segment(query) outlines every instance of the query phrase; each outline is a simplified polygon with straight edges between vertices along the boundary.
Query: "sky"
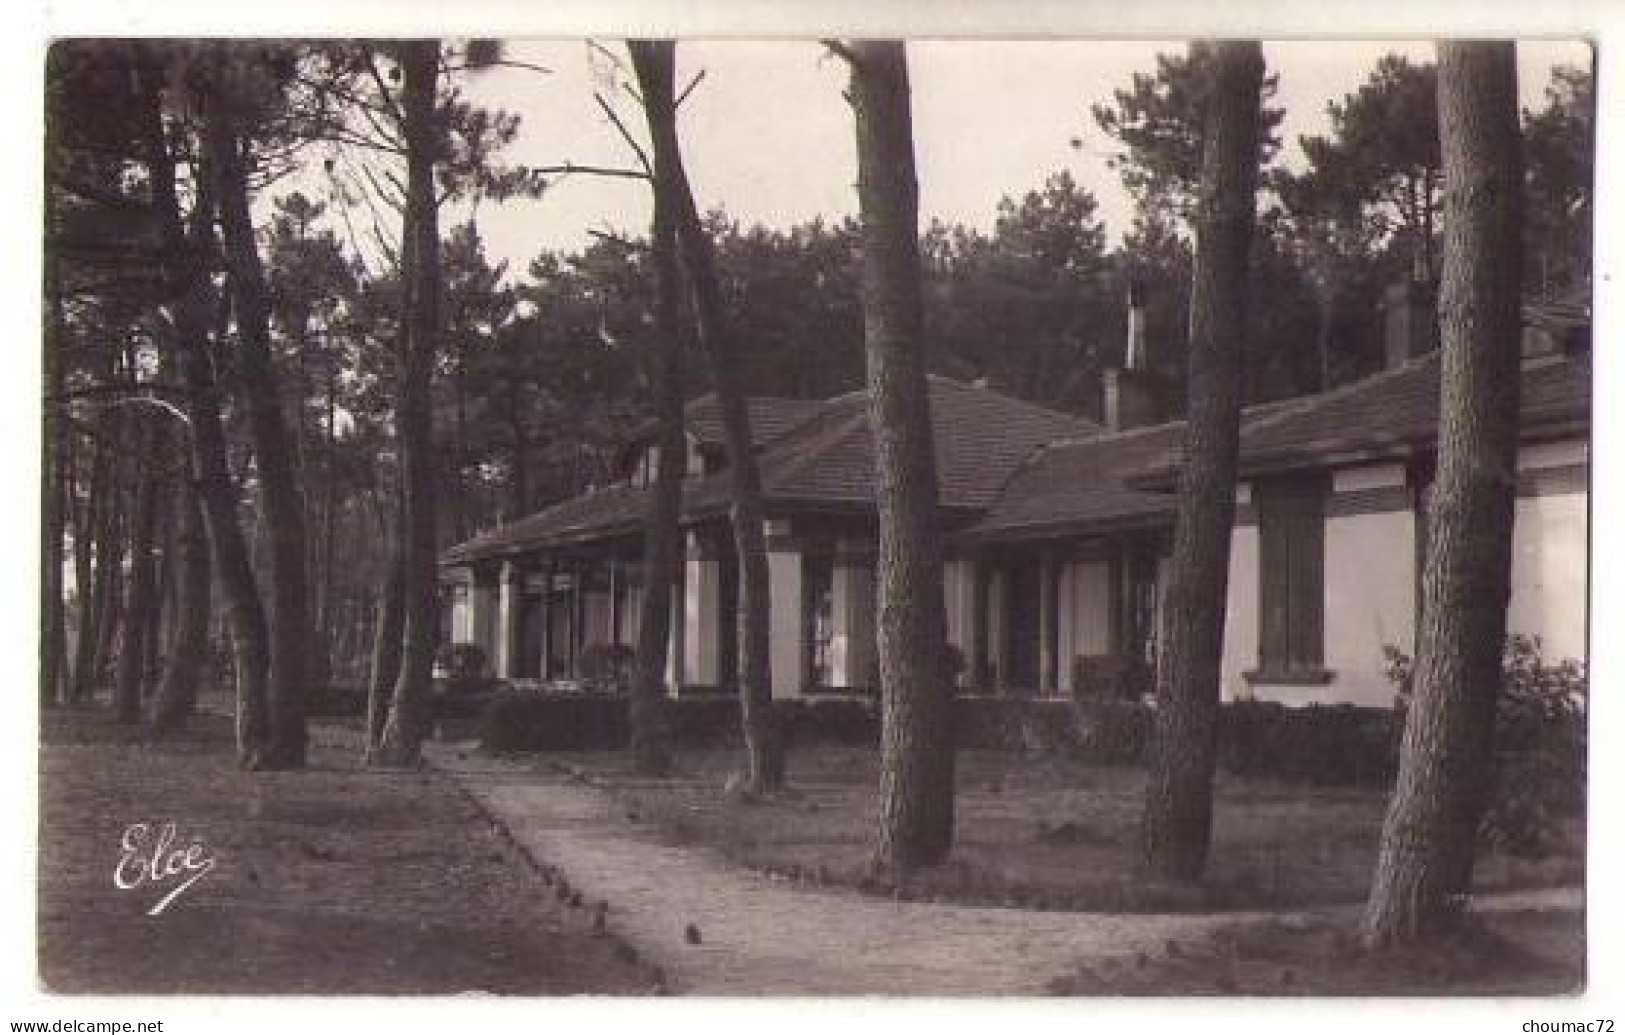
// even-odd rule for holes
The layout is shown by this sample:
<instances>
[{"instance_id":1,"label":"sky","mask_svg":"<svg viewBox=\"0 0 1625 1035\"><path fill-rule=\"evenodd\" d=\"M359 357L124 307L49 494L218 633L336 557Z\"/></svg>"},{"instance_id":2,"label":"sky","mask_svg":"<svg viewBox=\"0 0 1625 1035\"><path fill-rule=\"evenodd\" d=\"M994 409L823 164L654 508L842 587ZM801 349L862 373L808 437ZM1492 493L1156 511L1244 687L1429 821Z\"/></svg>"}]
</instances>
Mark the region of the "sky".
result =
<instances>
[{"instance_id":1,"label":"sky","mask_svg":"<svg viewBox=\"0 0 1625 1035\"><path fill-rule=\"evenodd\" d=\"M1113 240L1128 227L1132 205L1107 161L1115 143L1095 126L1089 107L1128 85L1134 72L1152 71L1157 52L1183 53L1183 41L933 41L909 44L922 225L934 218L989 229L1000 198L1040 187L1047 175L1065 167L1094 196ZM814 42L702 41L678 46L678 84L703 71L705 75L682 108L680 128L691 178L702 209L721 206L742 223L782 228L819 216L837 219L856 210L852 115L842 96L846 69ZM631 167L634 155L593 100L595 89L616 96L607 62L576 40L512 42L510 56L551 69L552 74L505 68L478 75L466 87L473 98L520 114L524 122L507 160L530 165L585 164ZM573 251L589 243L591 230L641 237L648 223L647 187L639 181L575 175L557 179L541 200L488 205L475 214L491 255L507 259L517 275L542 248ZM1283 161L1299 162L1298 136L1328 131L1327 104L1357 89L1383 54L1395 51L1420 62L1433 59L1431 42L1327 42L1265 42L1266 64L1280 82L1274 102L1285 109ZM1591 51L1581 42L1540 41L1520 44L1520 88L1524 107L1539 106L1554 63L1589 65ZM616 103L622 118L641 140L641 111L623 92Z\"/></svg>"}]
</instances>

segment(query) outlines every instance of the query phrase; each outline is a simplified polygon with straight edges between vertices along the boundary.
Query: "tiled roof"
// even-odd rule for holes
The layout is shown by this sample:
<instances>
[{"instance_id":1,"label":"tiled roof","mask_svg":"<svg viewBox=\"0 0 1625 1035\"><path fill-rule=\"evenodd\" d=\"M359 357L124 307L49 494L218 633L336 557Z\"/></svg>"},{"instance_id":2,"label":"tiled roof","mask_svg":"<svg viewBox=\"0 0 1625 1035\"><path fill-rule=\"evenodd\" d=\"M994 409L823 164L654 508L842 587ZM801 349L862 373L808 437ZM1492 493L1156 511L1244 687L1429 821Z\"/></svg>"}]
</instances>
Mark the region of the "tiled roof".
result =
<instances>
[{"instance_id":1,"label":"tiled roof","mask_svg":"<svg viewBox=\"0 0 1625 1035\"><path fill-rule=\"evenodd\" d=\"M941 504L948 508L983 509L993 504L1008 477L1036 450L1055 439L1080 437L1099 430L1089 421L945 378L931 377L930 386ZM759 453L764 498L769 506L872 506L875 496L873 448L868 423L867 393L860 390L826 401L791 425L788 407L769 406L788 426ZM637 527L647 506L647 490L619 486L568 500L452 548L443 555L443 563L456 564L533 547L584 541L628 532ZM729 494L727 471L688 481L684 494L684 513L692 517L726 510ZM767 436L753 428L753 437L762 442Z\"/></svg>"},{"instance_id":2,"label":"tiled roof","mask_svg":"<svg viewBox=\"0 0 1625 1035\"><path fill-rule=\"evenodd\" d=\"M441 557L441 564L454 565L508 554L526 548L592 540L630 531L640 525L647 509L648 489L619 485L573 497L513 522L484 532L445 551Z\"/></svg>"},{"instance_id":3,"label":"tiled roof","mask_svg":"<svg viewBox=\"0 0 1625 1035\"><path fill-rule=\"evenodd\" d=\"M1103 527L1124 522L1143 523L1171 519L1176 499L1170 493L1135 490L1124 483L1124 477L1165 454L1176 445L1184 429L1183 423L1171 423L1053 443L1035 453L1010 480L989 514L959 534L964 541L1007 540L1064 534L1070 531Z\"/></svg>"},{"instance_id":4,"label":"tiled roof","mask_svg":"<svg viewBox=\"0 0 1625 1035\"><path fill-rule=\"evenodd\" d=\"M1166 519L1174 510L1173 481L1183 457L1183 422L1050 444L1018 471L988 514L960 534L967 541L1032 538ZM1432 446L1438 431L1439 354L1435 351L1402 366L1325 393L1247 407L1242 419L1240 468L1244 474L1322 466L1329 463L1393 455ZM1554 356L1528 363L1522 371L1521 430L1525 438L1572 432L1590 420L1590 365L1588 359Z\"/></svg>"},{"instance_id":5,"label":"tiled roof","mask_svg":"<svg viewBox=\"0 0 1625 1035\"><path fill-rule=\"evenodd\" d=\"M1271 420L1250 422L1242 433L1240 465L1244 473L1286 469L1335 461L1398 455L1418 447L1430 447L1437 435L1438 420L1440 355L1435 351L1396 368L1317 396L1306 397ZM1552 356L1529 362L1521 369L1520 430L1525 439L1572 431L1590 423L1591 371L1588 355L1576 357Z\"/></svg>"},{"instance_id":6,"label":"tiled roof","mask_svg":"<svg viewBox=\"0 0 1625 1035\"><path fill-rule=\"evenodd\" d=\"M750 397L747 401L752 437L757 446L767 444L813 416L826 406L826 401L768 397ZM725 444L720 408L714 393L709 393L689 403L685 408L685 430L704 446L721 446Z\"/></svg>"},{"instance_id":7,"label":"tiled roof","mask_svg":"<svg viewBox=\"0 0 1625 1035\"><path fill-rule=\"evenodd\" d=\"M827 405L827 401L772 397L749 397L747 401L752 437L758 448L774 440L819 412ZM703 446L720 448L726 444L716 393L708 393L686 403L684 410L684 430ZM652 419L637 426L629 437L629 442L635 444L653 439L659 430Z\"/></svg>"},{"instance_id":8,"label":"tiled roof","mask_svg":"<svg viewBox=\"0 0 1625 1035\"><path fill-rule=\"evenodd\" d=\"M982 509L991 505L1011 473L1039 447L1057 439L1093 433L1099 428L1085 419L1030 404L994 391L935 376L929 380L940 502L945 507ZM875 499L874 458L866 392L855 392L829 401L824 412L771 445L761 456L764 492L770 502L871 502Z\"/></svg>"}]
</instances>

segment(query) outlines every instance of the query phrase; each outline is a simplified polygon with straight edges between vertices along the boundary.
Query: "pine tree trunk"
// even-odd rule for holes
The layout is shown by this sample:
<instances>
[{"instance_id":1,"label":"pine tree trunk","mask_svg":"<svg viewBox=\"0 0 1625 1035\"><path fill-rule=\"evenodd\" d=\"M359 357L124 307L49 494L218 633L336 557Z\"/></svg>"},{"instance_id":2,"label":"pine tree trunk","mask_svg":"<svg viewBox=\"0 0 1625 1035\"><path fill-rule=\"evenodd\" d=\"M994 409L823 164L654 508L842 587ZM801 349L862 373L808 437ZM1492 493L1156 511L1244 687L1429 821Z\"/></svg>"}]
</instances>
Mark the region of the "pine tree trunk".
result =
<instances>
[{"instance_id":1,"label":"pine tree trunk","mask_svg":"<svg viewBox=\"0 0 1625 1035\"><path fill-rule=\"evenodd\" d=\"M158 468L154 499L153 549L148 558L151 606L144 612L143 649L141 691L144 704L156 693L162 674L162 658L173 612L171 596L174 549L174 502L178 486L171 469L172 459L176 453L174 437L175 428L168 423L168 418L160 418L153 428L153 446L151 451Z\"/></svg>"},{"instance_id":2,"label":"pine tree trunk","mask_svg":"<svg viewBox=\"0 0 1625 1035\"><path fill-rule=\"evenodd\" d=\"M205 130L209 170L220 217L239 340L236 371L254 449L260 488L261 512L267 526L270 561L271 603L269 629L269 737L258 763L268 769L298 768L304 766L307 746L306 701L309 651L314 640L310 621L304 508L290 434L282 411L279 381L272 356L269 327L269 294L252 224L242 141L223 97L205 97Z\"/></svg>"},{"instance_id":3,"label":"pine tree trunk","mask_svg":"<svg viewBox=\"0 0 1625 1035\"><path fill-rule=\"evenodd\" d=\"M44 337L42 361L47 400L43 409L41 471L41 557L40 600L42 631L40 650L40 703L44 708L63 702L69 681L64 566L65 558L64 543L68 456L63 422L57 410L64 405L66 332L58 259L47 255L47 286L51 333Z\"/></svg>"},{"instance_id":4,"label":"pine tree trunk","mask_svg":"<svg viewBox=\"0 0 1625 1035\"><path fill-rule=\"evenodd\" d=\"M119 589L118 576L124 548L121 513L125 503L125 481L107 449L98 447L97 467L101 476L93 483L91 500L93 507L91 534L94 540L92 590L85 604L89 619L79 650L74 696L77 701L86 702L94 700L103 682L117 622ZM105 430L109 422L97 421L98 429Z\"/></svg>"},{"instance_id":5,"label":"pine tree trunk","mask_svg":"<svg viewBox=\"0 0 1625 1035\"><path fill-rule=\"evenodd\" d=\"M402 585L402 568L404 560L395 544L391 543L388 551L383 592L378 603L370 666L366 730L366 757L370 758L381 742L384 729L390 710L390 700L400 673L401 655L404 620Z\"/></svg>"},{"instance_id":6,"label":"pine tree trunk","mask_svg":"<svg viewBox=\"0 0 1625 1035\"><path fill-rule=\"evenodd\" d=\"M115 675L116 646L122 630L125 583L124 567L129 549L128 529L133 508L138 472L123 470L115 464L109 485L113 501L104 513L98 544L97 635L93 665L87 675L91 697ZM135 435L129 413L120 413L110 425L117 430L119 442Z\"/></svg>"},{"instance_id":7,"label":"pine tree trunk","mask_svg":"<svg viewBox=\"0 0 1625 1035\"><path fill-rule=\"evenodd\" d=\"M201 508L194 492L188 490L182 495L180 527L176 538L178 591L175 608L177 627L174 642L153 707L151 725L153 733L161 735L183 728L194 710L208 655L212 607L211 571Z\"/></svg>"},{"instance_id":8,"label":"pine tree trunk","mask_svg":"<svg viewBox=\"0 0 1625 1035\"><path fill-rule=\"evenodd\" d=\"M675 232L667 212L657 200L652 239L658 299L657 340L651 365L658 426L658 461L644 528L644 575L630 705L632 754L635 770L646 775L663 775L670 771L672 759L665 714L666 696L665 673L671 628L673 591L679 577L681 492L686 466L683 394L683 355L690 333L683 296Z\"/></svg>"},{"instance_id":9,"label":"pine tree trunk","mask_svg":"<svg viewBox=\"0 0 1625 1035\"><path fill-rule=\"evenodd\" d=\"M140 721L146 671L146 637L149 627L146 617L154 606L152 558L157 510L158 475L153 466L151 444L154 438L147 421L136 423L140 461L133 518L130 527L130 576L123 609L123 635L120 645L113 703L115 721L124 725L135 725Z\"/></svg>"},{"instance_id":10,"label":"pine tree trunk","mask_svg":"<svg viewBox=\"0 0 1625 1035\"><path fill-rule=\"evenodd\" d=\"M1368 948L1425 939L1449 929L1469 891L1478 830L1493 780L1495 714L1508 603L1516 480L1520 337L1522 178L1514 45L1510 43L1440 43L1439 98L1445 193L1441 322L1442 341L1439 451L1428 529L1420 639L1397 785L1389 806L1361 936Z\"/></svg>"},{"instance_id":11,"label":"pine tree trunk","mask_svg":"<svg viewBox=\"0 0 1625 1035\"><path fill-rule=\"evenodd\" d=\"M428 693L438 636L435 510L435 460L430 392L434 359L440 328L438 215L435 196L434 163L440 134L434 109L440 45L432 39L400 44L407 165L407 204L403 269L407 304L396 417L401 455L401 526L403 627L400 662L389 716L373 759L378 765L415 766L427 723Z\"/></svg>"},{"instance_id":12,"label":"pine tree trunk","mask_svg":"<svg viewBox=\"0 0 1625 1035\"><path fill-rule=\"evenodd\" d=\"M740 572L738 608L738 649L742 724L749 756L749 785L755 791L772 791L783 787L786 763L785 746L772 709L772 679L770 653L770 591L760 479L741 373L742 359L731 332L717 274L713 245L700 219L683 162L677 130L674 79L675 45L669 41L628 41L628 47L638 78L651 139L656 193L672 220L678 239L680 257L694 305L699 338L709 360L723 428L731 494L731 519Z\"/></svg>"},{"instance_id":13,"label":"pine tree trunk","mask_svg":"<svg viewBox=\"0 0 1625 1035\"><path fill-rule=\"evenodd\" d=\"M875 862L881 868L903 870L940 863L951 849L954 820L954 758L951 679L945 665L946 628L937 479L923 335L922 278L918 246L918 206L906 51L903 42L851 42L851 102L855 112L860 210L864 252L862 287L871 425L874 438L880 536L877 577L877 648L883 710L879 818Z\"/></svg>"},{"instance_id":14,"label":"pine tree trunk","mask_svg":"<svg viewBox=\"0 0 1625 1035\"><path fill-rule=\"evenodd\" d=\"M166 142L159 103L158 84L153 83L146 115L145 139L153 196L164 238L169 293L175 298L175 334L176 366L187 396L193 493L201 511L211 570L219 585L231 638L236 696L236 731L238 762L245 767L256 766L269 734L269 642L264 610L238 514L238 493L229 468L229 455L209 337L210 311L219 303L210 280L210 260L215 251L212 200L205 189L195 200L190 235L183 226L175 183L174 161Z\"/></svg>"},{"instance_id":15,"label":"pine tree trunk","mask_svg":"<svg viewBox=\"0 0 1625 1035\"><path fill-rule=\"evenodd\" d=\"M1191 308L1186 458L1181 475L1158 675L1158 709L1141 836L1142 864L1148 877L1196 881L1205 867L1212 827L1212 792L1231 533L1234 516L1240 412L1242 399L1247 275L1256 201L1260 93L1264 64L1258 42L1192 44L1191 60L1204 85L1203 158L1198 202Z\"/></svg>"},{"instance_id":16,"label":"pine tree trunk","mask_svg":"<svg viewBox=\"0 0 1625 1035\"><path fill-rule=\"evenodd\" d=\"M106 512L117 493L106 452L92 446L89 475L81 498L75 505L73 525L77 622L74 650L73 676L69 689L70 700L76 703L90 699L94 695L100 613L99 591L103 581L99 567L101 562L97 547Z\"/></svg>"}]
</instances>

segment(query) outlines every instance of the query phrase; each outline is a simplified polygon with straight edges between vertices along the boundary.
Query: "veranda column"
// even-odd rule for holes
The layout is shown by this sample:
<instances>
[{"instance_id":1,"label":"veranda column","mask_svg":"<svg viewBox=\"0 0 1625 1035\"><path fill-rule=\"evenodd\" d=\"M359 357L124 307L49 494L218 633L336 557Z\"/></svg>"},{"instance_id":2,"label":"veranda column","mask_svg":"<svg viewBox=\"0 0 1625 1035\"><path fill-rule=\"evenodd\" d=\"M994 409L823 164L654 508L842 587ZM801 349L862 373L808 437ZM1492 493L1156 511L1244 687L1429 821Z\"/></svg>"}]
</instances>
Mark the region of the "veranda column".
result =
<instances>
[{"instance_id":1,"label":"veranda column","mask_svg":"<svg viewBox=\"0 0 1625 1035\"><path fill-rule=\"evenodd\" d=\"M514 560L503 562L500 577L498 604L498 648L496 658L496 676L508 679L519 677L520 661L521 619L524 572Z\"/></svg>"},{"instance_id":2,"label":"veranda column","mask_svg":"<svg viewBox=\"0 0 1625 1035\"><path fill-rule=\"evenodd\" d=\"M689 624L685 631L684 662L686 682L709 687L717 685L719 636L733 634L731 630L723 630L720 625L720 571L719 546L711 537L695 532L690 532L683 571Z\"/></svg>"},{"instance_id":3,"label":"veranda column","mask_svg":"<svg viewBox=\"0 0 1625 1035\"><path fill-rule=\"evenodd\" d=\"M1049 552L1040 555L1038 572L1039 586L1039 653L1038 696L1052 695L1058 690L1057 655L1058 603L1056 590L1057 580L1057 566L1054 558Z\"/></svg>"},{"instance_id":4,"label":"veranda column","mask_svg":"<svg viewBox=\"0 0 1625 1035\"><path fill-rule=\"evenodd\" d=\"M805 673L805 627L802 560L800 546L791 535L788 521L781 519L767 522L767 542L770 584L770 625L773 695L776 699L800 696Z\"/></svg>"},{"instance_id":5,"label":"veranda column","mask_svg":"<svg viewBox=\"0 0 1625 1035\"><path fill-rule=\"evenodd\" d=\"M687 608L686 580L685 576L687 555L686 544L679 542L678 577L670 588L672 597L671 614L671 623L668 640L668 657L666 677L669 693L675 697L687 681L684 660L686 656L686 641L690 624Z\"/></svg>"},{"instance_id":6,"label":"veranda column","mask_svg":"<svg viewBox=\"0 0 1625 1035\"><path fill-rule=\"evenodd\" d=\"M972 603L969 633L969 646L967 661L967 684L977 692L991 692L989 636L989 577L988 566L983 559L977 558L967 562L971 565Z\"/></svg>"}]
</instances>

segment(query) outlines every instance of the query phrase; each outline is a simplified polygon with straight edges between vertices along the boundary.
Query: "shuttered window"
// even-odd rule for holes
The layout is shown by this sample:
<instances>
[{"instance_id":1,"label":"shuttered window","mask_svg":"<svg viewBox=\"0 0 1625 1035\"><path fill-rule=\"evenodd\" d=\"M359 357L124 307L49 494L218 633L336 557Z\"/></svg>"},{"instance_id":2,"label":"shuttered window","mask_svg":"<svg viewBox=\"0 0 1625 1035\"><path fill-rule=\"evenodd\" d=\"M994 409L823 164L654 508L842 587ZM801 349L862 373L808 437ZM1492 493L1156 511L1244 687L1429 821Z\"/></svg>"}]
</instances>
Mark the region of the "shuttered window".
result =
<instances>
[{"instance_id":1,"label":"shuttered window","mask_svg":"<svg viewBox=\"0 0 1625 1035\"><path fill-rule=\"evenodd\" d=\"M1323 476L1259 480L1252 488L1259 521L1260 559L1260 671L1268 676L1321 670L1324 660L1324 593L1323 570L1327 479Z\"/></svg>"}]
</instances>

